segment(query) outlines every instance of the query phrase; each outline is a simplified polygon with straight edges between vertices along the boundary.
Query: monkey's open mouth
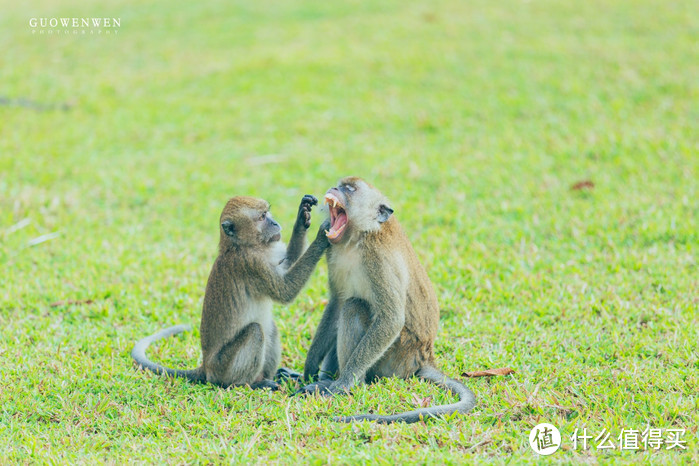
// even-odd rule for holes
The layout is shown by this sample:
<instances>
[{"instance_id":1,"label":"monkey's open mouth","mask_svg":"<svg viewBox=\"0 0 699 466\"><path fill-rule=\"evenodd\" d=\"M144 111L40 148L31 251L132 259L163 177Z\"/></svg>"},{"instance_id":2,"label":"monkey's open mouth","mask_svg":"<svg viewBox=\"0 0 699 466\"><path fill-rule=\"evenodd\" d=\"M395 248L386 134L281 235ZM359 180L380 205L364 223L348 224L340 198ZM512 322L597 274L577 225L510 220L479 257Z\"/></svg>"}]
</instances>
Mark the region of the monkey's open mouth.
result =
<instances>
[{"instance_id":1,"label":"monkey's open mouth","mask_svg":"<svg viewBox=\"0 0 699 466\"><path fill-rule=\"evenodd\" d=\"M329 205L330 218L331 222L331 228L325 232L330 242L335 243L340 239L347 225L348 219L343 203L333 194L329 192L325 196L325 203Z\"/></svg>"}]
</instances>

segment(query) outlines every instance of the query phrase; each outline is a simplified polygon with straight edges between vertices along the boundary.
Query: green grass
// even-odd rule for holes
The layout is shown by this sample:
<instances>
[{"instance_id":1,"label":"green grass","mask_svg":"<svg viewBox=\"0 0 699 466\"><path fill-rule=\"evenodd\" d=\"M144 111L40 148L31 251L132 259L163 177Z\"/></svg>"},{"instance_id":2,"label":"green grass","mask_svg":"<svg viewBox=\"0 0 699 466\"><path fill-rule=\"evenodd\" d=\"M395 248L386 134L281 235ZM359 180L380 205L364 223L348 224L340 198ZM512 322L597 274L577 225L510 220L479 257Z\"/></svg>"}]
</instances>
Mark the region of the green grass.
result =
<instances>
[{"instance_id":1,"label":"green grass","mask_svg":"<svg viewBox=\"0 0 699 466\"><path fill-rule=\"evenodd\" d=\"M698 10L695 1L557 1L314 2L100 2L5 2L0 22L0 326L0 463L189 462L435 463L534 461L527 434L537 422L551 422L563 432L564 448L548 458L557 461L699 463L699 277ZM390 380L329 400L194 385L135 371L128 355L134 340L172 323L198 324L205 283L216 252L218 214L228 198L242 193L267 198L288 236L298 202L304 193L320 194L346 174L362 175L386 193L436 287L443 312L436 349L440 366L447 374L509 366L517 371L509 377L466 380L480 399L472 414L422 425L335 424L331 416L364 412L392 413L413 408L412 393L444 403L452 398L418 380ZM300 370L328 293L324 260L294 304L274 307L282 339L284 365ZM622 430L647 427L686 429L687 451L574 451L567 437L577 428L597 433L605 426L615 438ZM42 36L30 33L29 17L102 16L122 18L117 36ZM194 367L199 357L198 330L151 348L151 358L179 367ZM58 300L89 300L93 304L50 306ZM573 183L592 180L593 189L571 190ZM30 246L32 240L53 232L58 237Z\"/></svg>"}]
</instances>

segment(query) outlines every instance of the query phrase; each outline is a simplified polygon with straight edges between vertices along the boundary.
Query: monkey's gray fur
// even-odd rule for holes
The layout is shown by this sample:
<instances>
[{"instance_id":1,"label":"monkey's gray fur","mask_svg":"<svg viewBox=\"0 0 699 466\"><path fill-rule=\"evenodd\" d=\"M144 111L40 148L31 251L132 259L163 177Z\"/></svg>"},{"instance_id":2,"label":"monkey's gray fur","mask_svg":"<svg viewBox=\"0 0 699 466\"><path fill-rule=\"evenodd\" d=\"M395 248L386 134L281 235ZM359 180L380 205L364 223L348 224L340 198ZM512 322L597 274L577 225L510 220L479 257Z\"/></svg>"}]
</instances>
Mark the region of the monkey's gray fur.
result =
<instances>
[{"instance_id":1,"label":"monkey's gray fur","mask_svg":"<svg viewBox=\"0 0 699 466\"><path fill-rule=\"evenodd\" d=\"M319 380L304 387L298 393L320 393L327 396L349 391L356 383L369 383L381 377L395 376L405 378L415 376L435 383L459 395L460 401L452 404L421 409L391 416L361 415L336 418L340 421L372 420L383 423L400 422L410 423L454 413L468 413L476 404L475 394L459 381L449 378L436 369L433 344L438 330L439 308L433 287L386 199L378 190L358 177L347 177L326 193L325 199L330 205L331 226L327 234L332 246L327 251L330 297L308 353L303 378L308 381Z\"/></svg>"},{"instance_id":2,"label":"monkey's gray fur","mask_svg":"<svg viewBox=\"0 0 699 466\"><path fill-rule=\"evenodd\" d=\"M328 226L327 222L322 225L315 240L303 254L306 232L310 224L310 208L318 203L314 196L306 195L301 202L289 245L286 249L281 241L281 226L269 215L269 204L264 200L247 197L236 197L229 200L220 217L219 254L214 263L207 284L204 300L200 330L203 361L201 366L192 370L180 370L167 368L148 359L145 352L151 342L188 330L188 326L176 326L163 330L136 343L131 354L137 364L154 372L184 377L193 382L207 382L225 387L247 385L253 388L280 388L274 378L299 376L283 367L277 370L281 357L280 340L272 314L272 301L287 303L292 301L302 288L329 244L323 232Z\"/></svg>"}]
</instances>

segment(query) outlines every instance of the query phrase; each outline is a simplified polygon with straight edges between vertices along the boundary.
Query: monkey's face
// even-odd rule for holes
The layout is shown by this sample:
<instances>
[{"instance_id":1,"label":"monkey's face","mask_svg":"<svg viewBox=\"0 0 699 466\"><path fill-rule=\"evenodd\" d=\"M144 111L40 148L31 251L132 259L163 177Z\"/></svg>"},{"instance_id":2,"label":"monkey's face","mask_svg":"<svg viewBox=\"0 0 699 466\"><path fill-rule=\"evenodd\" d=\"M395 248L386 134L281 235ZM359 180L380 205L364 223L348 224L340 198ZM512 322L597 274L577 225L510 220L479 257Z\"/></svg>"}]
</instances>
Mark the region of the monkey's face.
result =
<instances>
[{"instance_id":1,"label":"monkey's face","mask_svg":"<svg viewBox=\"0 0 699 466\"><path fill-rule=\"evenodd\" d=\"M382 224L388 220L393 212L386 199L376 188L357 177L346 177L341 180L336 187L329 189L325 196L325 202L329 207L331 226L330 230L326 231L326 235L331 244L338 244L355 236L359 233L379 230Z\"/></svg>"},{"instance_id":2,"label":"monkey's face","mask_svg":"<svg viewBox=\"0 0 699 466\"><path fill-rule=\"evenodd\" d=\"M239 196L229 200L221 215L221 241L228 241L241 246L249 246L272 243L281 240L281 227L273 218L269 212L270 204L261 199Z\"/></svg>"},{"instance_id":3,"label":"monkey's face","mask_svg":"<svg viewBox=\"0 0 699 466\"><path fill-rule=\"evenodd\" d=\"M268 210L263 212L256 212L257 216L253 217L256 221L256 225L259 232L260 241L264 243L270 243L280 241L281 237L281 231L282 229L280 224L274 220Z\"/></svg>"}]
</instances>

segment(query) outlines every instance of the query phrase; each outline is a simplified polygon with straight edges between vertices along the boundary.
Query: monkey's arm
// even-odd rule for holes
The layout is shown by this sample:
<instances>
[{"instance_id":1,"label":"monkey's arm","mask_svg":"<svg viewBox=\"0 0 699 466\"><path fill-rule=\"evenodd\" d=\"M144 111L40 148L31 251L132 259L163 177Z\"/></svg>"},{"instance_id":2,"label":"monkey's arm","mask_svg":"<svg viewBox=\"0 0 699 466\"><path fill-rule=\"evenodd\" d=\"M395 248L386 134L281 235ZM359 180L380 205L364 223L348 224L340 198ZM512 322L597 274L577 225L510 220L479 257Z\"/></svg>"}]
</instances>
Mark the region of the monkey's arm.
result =
<instances>
[{"instance_id":1,"label":"monkey's arm","mask_svg":"<svg viewBox=\"0 0 699 466\"><path fill-rule=\"evenodd\" d=\"M306 283L317 263L329 245L328 240L324 233L325 229L330 227L327 219L321 227L316 238L299 260L294 263L286 273L280 274L270 267L263 259L256 257L249 260L250 278L253 289L258 289L262 293L276 301L283 303L289 303L294 299Z\"/></svg>"},{"instance_id":2,"label":"monkey's arm","mask_svg":"<svg viewBox=\"0 0 699 466\"><path fill-rule=\"evenodd\" d=\"M287 269L295 263L304 251L306 232L310 226L312 206L317 205L318 201L314 196L306 194L302 199L298 209L297 216L289 243L287 249L284 265Z\"/></svg>"},{"instance_id":3,"label":"monkey's arm","mask_svg":"<svg viewBox=\"0 0 699 466\"><path fill-rule=\"evenodd\" d=\"M331 291L331 297L325 309L318 327L315 334L305 362L303 379L306 381L314 381L317 377L321 363L327 354L336 343L337 339L337 331L338 311L339 307L337 299Z\"/></svg>"},{"instance_id":4,"label":"monkey's arm","mask_svg":"<svg viewBox=\"0 0 699 466\"><path fill-rule=\"evenodd\" d=\"M379 277L369 277L373 284L375 300L375 307L371 308L372 320L363 336L357 343L339 377L330 387L328 393L335 393L341 391L347 391L358 382L363 384L367 372L384 354L387 350L399 336L405 322L405 293L401 293L402 290L384 286L387 282Z\"/></svg>"}]
</instances>

